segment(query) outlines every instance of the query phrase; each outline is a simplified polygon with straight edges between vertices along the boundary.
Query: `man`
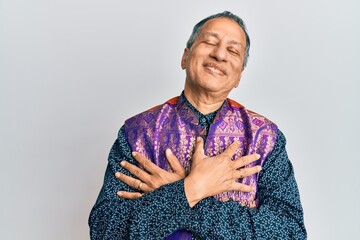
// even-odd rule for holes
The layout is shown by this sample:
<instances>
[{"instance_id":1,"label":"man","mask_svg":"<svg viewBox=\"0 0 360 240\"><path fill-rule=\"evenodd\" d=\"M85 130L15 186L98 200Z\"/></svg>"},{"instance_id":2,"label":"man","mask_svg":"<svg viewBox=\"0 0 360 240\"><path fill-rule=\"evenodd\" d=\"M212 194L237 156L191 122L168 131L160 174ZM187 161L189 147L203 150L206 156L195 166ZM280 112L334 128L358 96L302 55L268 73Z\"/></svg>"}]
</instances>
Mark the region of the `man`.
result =
<instances>
[{"instance_id":1,"label":"man","mask_svg":"<svg viewBox=\"0 0 360 240\"><path fill-rule=\"evenodd\" d=\"M92 239L306 239L306 232L303 221L303 213L291 163L288 159L285 148L285 137L274 123L262 116L248 110L239 104L227 98L230 91L238 86L249 54L250 41L243 20L229 12L224 12L204 19L195 26L182 58L181 66L186 72L185 88L181 95L127 120L119 132L118 138L111 149L103 187L89 218Z\"/></svg>"}]
</instances>

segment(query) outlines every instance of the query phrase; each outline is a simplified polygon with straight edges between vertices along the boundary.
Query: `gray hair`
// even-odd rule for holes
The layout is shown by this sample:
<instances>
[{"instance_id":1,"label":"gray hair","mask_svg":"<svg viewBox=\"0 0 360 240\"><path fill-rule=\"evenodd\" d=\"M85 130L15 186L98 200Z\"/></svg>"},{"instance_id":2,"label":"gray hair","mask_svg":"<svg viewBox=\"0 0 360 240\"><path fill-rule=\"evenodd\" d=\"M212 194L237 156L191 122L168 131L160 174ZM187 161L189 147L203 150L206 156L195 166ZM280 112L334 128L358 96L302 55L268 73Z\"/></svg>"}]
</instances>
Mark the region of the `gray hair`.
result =
<instances>
[{"instance_id":1,"label":"gray hair","mask_svg":"<svg viewBox=\"0 0 360 240\"><path fill-rule=\"evenodd\" d=\"M249 55L250 43L250 39L244 22L241 18L234 14L228 11L224 11L224 12L212 15L204 19L197 23L194 27L191 35L188 41L187 42L186 46L189 50L191 48L195 40L198 36L200 33L203 25L209 20L216 18L225 17L233 20L242 28L245 33L246 37L246 44L244 58L243 65L243 69L246 67Z\"/></svg>"}]
</instances>

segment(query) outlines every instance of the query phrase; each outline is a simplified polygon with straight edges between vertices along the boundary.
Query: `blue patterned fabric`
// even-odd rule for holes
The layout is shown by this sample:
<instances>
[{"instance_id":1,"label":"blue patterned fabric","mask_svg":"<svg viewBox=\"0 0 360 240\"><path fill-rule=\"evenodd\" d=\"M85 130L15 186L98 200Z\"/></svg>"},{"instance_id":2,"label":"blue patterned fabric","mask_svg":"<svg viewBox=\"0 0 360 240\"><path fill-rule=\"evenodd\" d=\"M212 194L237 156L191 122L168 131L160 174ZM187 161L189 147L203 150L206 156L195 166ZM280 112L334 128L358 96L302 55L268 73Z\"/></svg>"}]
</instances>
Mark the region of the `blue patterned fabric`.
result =
<instances>
[{"instance_id":1,"label":"blue patterned fabric","mask_svg":"<svg viewBox=\"0 0 360 240\"><path fill-rule=\"evenodd\" d=\"M166 185L135 200L128 200L117 197L116 192L120 190L136 191L114 177L115 172L119 171L132 176L129 172L119 166L120 161L125 159L131 163L136 163L132 157L130 148L125 137L124 127L122 127L110 152L103 186L89 217L89 222L91 239L95 240L106 239L110 240L121 239L163 239L177 230L181 229L192 232L193 239L306 239L306 232L303 220L303 212L292 166L285 149L286 140L282 132L278 131L277 140L273 150L264 162L263 169L260 173L258 184L258 196L260 204L258 208L251 208L245 207L234 201L222 202L212 197L207 198L201 201L193 208L189 207L184 191L183 180ZM197 112L200 124L209 125L216 114L206 115Z\"/></svg>"},{"instance_id":2,"label":"blue patterned fabric","mask_svg":"<svg viewBox=\"0 0 360 240\"><path fill-rule=\"evenodd\" d=\"M189 102L184 93L184 90L181 94L181 96L184 100L185 104L197 115L199 121L199 125L204 127L206 128L206 132L208 133L210 126L213 122L217 114L222 107L222 106L217 110L208 114L205 115L203 114L199 111ZM206 140L206 138L203 139ZM225 102L224 100L224 102L223 105Z\"/></svg>"}]
</instances>

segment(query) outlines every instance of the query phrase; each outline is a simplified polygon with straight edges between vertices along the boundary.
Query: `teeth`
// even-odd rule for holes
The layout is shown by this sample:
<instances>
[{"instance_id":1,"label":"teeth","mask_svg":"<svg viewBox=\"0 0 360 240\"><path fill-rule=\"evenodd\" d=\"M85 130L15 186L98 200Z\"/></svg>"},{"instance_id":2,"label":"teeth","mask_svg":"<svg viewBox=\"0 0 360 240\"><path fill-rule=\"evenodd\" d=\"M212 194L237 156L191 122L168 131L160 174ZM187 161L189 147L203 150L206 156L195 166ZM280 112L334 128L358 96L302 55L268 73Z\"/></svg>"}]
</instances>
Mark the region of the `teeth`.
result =
<instances>
[{"instance_id":1,"label":"teeth","mask_svg":"<svg viewBox=\"0 0 360 240\"><path fill-rule=\"evenodd\" d=\"M222 72L218 70L218 69L214 67L210 67L208 68L214 72L219 73L220 73Z\"/></svg>"}]
</instances>

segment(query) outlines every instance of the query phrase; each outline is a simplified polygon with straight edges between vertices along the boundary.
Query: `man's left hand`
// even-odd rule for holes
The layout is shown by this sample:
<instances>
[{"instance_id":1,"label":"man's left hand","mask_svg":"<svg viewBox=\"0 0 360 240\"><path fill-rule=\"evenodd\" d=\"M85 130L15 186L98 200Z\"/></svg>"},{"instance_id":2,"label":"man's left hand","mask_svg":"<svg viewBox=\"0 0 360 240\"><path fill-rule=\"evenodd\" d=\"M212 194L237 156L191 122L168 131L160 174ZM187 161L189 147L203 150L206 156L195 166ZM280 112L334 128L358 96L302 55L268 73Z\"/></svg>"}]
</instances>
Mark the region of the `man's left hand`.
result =
<instances>
[{"instance_id":1,"label":"man's left hand","mask_svg":"<svg viewBox=\"0 0 360 240\"><path fill-rule=\"evenodd\" d=\"M164 185L172 183L184 178L186 174L185 170L174 154L172 153L170 149L167 149L165 153L168 161L173 172L169 172L159 167L142 155L138 153L134 152L132 154L134 158L144 169L144 170L126 161L120 162L121 166L138 178L133 178L122 173L118 172L115 173L115 177L129 186L133 188L138 190L138 192L133 192L121 191L117 192L117 196L127 199L137 199L141 197L142 193L146 193L154 190Z\"/></svg>"}]
</instances>

